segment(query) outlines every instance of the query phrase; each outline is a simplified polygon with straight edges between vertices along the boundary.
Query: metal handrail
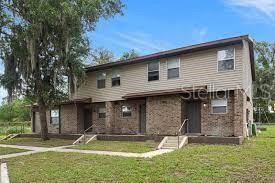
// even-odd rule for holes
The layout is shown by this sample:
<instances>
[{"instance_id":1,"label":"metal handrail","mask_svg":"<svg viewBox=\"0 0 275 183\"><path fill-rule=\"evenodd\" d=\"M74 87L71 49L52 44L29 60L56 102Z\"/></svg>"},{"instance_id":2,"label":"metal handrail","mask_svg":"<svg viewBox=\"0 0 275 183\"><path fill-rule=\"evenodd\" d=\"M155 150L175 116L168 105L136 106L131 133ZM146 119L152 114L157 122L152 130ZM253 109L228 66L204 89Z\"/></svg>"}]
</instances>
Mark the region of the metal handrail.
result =
<instances>
[{"instance_id":1,"label":"metal handrail","mask_svg":"<svg viewBox=\"0 0 275 183\"><path fill-rule=\"evenodd\" d=\"M179 141L179 137L182 131L183 126L188 122L188 119L186 118L181 125L177 133L178 139L178 150L179 148L179 144L180 146Z\"/></svg>"},{"instance_id":2,"label":"metal handrail","mask_svg":"<svg viewBox=\"0 0 275 183\"><path fill-rule=\"evenodd\" d=\"M92 125L83 132L85 133L91 129L94 125L95 124Z\"/></svg>"},{"instance_id":3,"label":"metal handrail","mask_svg":"<svg viewBox=\"0 0 275 183\"><path fill-rule=\"evenodd\" d=\"M94 127L94 125L93 123L90 127L85 130L84 131L84 135L83 133L84 137L84 141L83 141L85 145L86 139L86 132L90 130L90 129Z\"/></svg>"}]
</instances>

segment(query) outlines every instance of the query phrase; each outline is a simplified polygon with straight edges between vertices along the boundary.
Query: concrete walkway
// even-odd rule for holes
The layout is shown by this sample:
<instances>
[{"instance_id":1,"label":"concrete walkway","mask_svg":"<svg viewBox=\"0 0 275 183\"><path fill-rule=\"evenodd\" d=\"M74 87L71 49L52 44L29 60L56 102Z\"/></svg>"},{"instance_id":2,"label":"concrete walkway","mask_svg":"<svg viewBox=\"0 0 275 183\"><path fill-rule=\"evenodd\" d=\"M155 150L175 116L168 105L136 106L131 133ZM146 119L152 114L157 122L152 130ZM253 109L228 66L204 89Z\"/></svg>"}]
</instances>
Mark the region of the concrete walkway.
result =
<instances>
[{"instance_id":1,"label":"concrete walkway","mask_svg":"<svg viewBox=\"0 0 275 183\"><path fill-rule=\"evenodd\" d=\"M151 158L155 156L170 152L174 151L169 149L164 149L153 151L152 151L145 153L140 153L122 152L104 151L91 150L87 150L69 149L55 149L52 151L58 152L62 152L79 153L92 154L105 155L116 156L129 157L146 158Z\"/></svg>"},{"instance_id":2,"label":"concrete walkway","mask_svg":"<svg viewBox=\"0 0 275 183\"><path fill-rule=\"evenodd\" d=\"M45 150L50 149L52 149L47 147L42 147L28 146L14 145L0 144L0 147L14 148L26 150L33 151Z\"/></svg>"},{"instance_id":3,"label":"concrete walkway","mask_svg":"<svg viewBox=\"0 0 275 183\"><path fill-rule=\"evenodd\" d=\"M15 157L29 155L33 154L38 153L49 151L50 148L37 147L27 146L10 145L0 144L0 147L14 148L19 149L27 150L29 151L24 152L8 154L4 155L0 155L0 160L2 159L6 159Z\"/></svg>"},{"instance_id":4,"label":"concrete walkway","mask_svg":"<svg viewBox=\"0 0 275 183\"><path fill-rule=\"evenodd\" d=\"M8 173L7 164L5 163L1 163L0 170L0 183L10 183Z\"/></svg>"},{"instance_id":5,"label":"concrete walkway","mask_svg":"<svg viewBox=\"0 0 275 183\"><path fill-rule=\"evenodd\" d=\"M11 158L21 156L27 155L44 152L50 151L54 152L73 153L95 154L100 155L119 156L123 157L127 157L146 158L151 158L162 154L167 153L174 151L175 150L169 149L162 149L148 152L144 153L139 153L121 152L105 151L87 150L69 149L65 149L66 147L70 147L73 145L67 146L55 147L51 148L41 147L25 146L13 145L8 145L0 144L0 147L5 147L21 149L28 150L30 151L5 155L0 155L0 160L3 159Z\"/></svg>"}]
</instances>

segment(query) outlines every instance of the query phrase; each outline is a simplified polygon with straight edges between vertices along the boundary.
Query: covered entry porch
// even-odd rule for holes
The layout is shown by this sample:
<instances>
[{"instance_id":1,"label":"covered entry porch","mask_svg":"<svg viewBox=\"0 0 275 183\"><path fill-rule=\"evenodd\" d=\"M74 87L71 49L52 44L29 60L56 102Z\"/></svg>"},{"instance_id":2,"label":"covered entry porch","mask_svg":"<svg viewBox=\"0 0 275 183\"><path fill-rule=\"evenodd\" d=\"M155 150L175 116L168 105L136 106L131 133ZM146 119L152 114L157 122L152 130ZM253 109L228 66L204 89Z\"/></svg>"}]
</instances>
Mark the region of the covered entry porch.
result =
<instances>
[{"instance_id":1,"label":"covered entry porch","mask_svg":"<svg viewBox=\"0 0 275 183\"><path fill-rule=\"evenodd\" d=\"M85 106L83 124L84 122L84 130L90 133L99 134L120 134L131 135L131 134L135 135L137 134L142 135L146 134L146 98L141 98L139 99L126 100L116 101L111 101L99 103L93 103L88 106Z\"/></svg>"},{"instance_id":2,"label":"covered entry porch","mask_svg":"<svg viewBox=\"0 0 275 183\"><path fill-rule=\"evenodd\" d=\"M117 101L109 101L101 103L94 103L88 100L75 102L60 105L54 108L56 116L51 116L51 108L47 114L49 133L70 134L82 134L88 129L89 133L98 134L133 135L145 135L154 136L177 135L183 121L188 118L188 121L182 130L182 134L187 134L200 136L222 136L226 137L239 136L243 136L245 132L245 109L243 104L247 100L238 89L233 91L228 91L221 101L215 101L215 106L213 100L212 93L206 92L204 94L205 98L197 98L198 92L193 92L192 97L187 97L185 93L169 93L151 94L136 96L126 96L125 100ZM33 116L33 122L35 133L39 133L39 114L34 111Z\"/></svg>"},{"instance_id":3,"label":"covered entry porch","mask_svg":"<svg viewBox=\"0 0 275 183\"><path fill-rule=\"evenodd\" d=\"M70 105L72 104L60 105L60 118L61 134L74 133L80 134L84 132L94 134L125 135L145 135L154 136L177 135L182 122L188 118L188 122L181 132L199 135L201 134L201 114L203 102L202 100L186 99L181 95L177 94L170 94L172 95L150 96L141 98L129 99L118 101L111 101L99 103L81 103Z\"/></svg>"},{"instance_id":4,"label":"covered entry porch","mask_svg":"<svg viewBox=\"0 0 275 183\"><path fill-rule=\"evenodd\" d=\"M146 98L146 134L151 135L177 135L182 123L185 119L189 119L188 125L187 123L182 130L182 133L190 133L200 135L201 133L201 107L204 103L203 99L197 97L200 92L202 96L203 94L206 101L207 96L206 85L201 87L196 87L181 89L177 89L161 91L157 91L137 93L128 94L123 97L127 100L132 99L137 99L141 97Z\"/></svg>"},{"instance_id":5,"label":"covered entry porch","mask_svg":"<svg viewBox=\"0 0 275 183\"><path fill-rule=\"evenodd\" d=\"M207 91L206 87L199 87L195 88L191 88L188 93L187 90L171 90L133 94L126 95L125 99L144 97L146 98L146 134L151 135L177 135L180 127L184 120L188 118L188 121L182 129L181 133L193 136L211 136L222 137L245 136L246 123L245 122L245 111L246 97L241 90L231 90L212 92Z\"/></svg>"}]
</instances>

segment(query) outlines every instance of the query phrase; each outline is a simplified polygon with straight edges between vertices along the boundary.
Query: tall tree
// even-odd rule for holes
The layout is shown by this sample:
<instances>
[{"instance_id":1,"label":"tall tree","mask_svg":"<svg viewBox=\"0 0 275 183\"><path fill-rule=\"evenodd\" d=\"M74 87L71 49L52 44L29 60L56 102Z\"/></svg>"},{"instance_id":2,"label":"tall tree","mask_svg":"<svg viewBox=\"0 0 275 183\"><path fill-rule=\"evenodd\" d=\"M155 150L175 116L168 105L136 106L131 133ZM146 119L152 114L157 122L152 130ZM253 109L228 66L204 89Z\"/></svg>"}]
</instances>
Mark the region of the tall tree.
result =
<instances>
[{"instance_id":1,"label":"tall tree","mask_svg":"<svg viewBox=\"0 0 275 183\"><path fill-rule=\"evenodd\" d=\"M274 81L275 75L275 42L271 43L265 42L256 42L255 46L256 58L256 80L254 84L254 106L257 107L261 107L264 111L268 112L268 106L272 104L273 101L275 101L275 79Z\"/></svg>"},{"instance_id":2,"label":"tall tree","mask_svg":"<svg viewBox=\"0 0 275 183\"><path fill-rule=\"evenodd\" d=\"M48 131L46 119L46 109L58 101L62 100L67 97L63 90L65 83L64 76L68 76L72 93L81 83L85 75L84 68L84 61L88 55L89 51L89 43L85 33L94 30L100 18L110 18L117 14L122 14L123 5L120 0L46 0L1 0L0 3L0 37L4 47L0 47L4 60L5 64L10 64L10 56L16 62L12 65L17 73L19 78L22 80L20 84L16 83L12 90L17 87L24 95L31 95L38 104L40 117L41 129L41 136L43 140L48 140ZM8 78L6 71L2 78ZM12 39L15 39L16 45L12 44Z\"/></svg>"},{"instance_id":3,"label":"tall tree","mask_svg":"<svg viewBox=\"0 0 275 183\"><path fill-rule=\"evenodd\" d=\"M139 54L133 49L129 50L131 51L125 52L124 52L122 56L121 56L119 60L126 60L133 59L139 56Z\"/></svg>"},{"instance_id":4,"label":"tall tree","mask_svg":"<svg viewBox=\"0 0 275 183\"><path fill-rule=\"evenodd\" d=\"M15 122L13 121L21 122L30 121L30 114L29 109L25 106L30 105L31 105L31 99L25 97L21 99L15 99L11 102L3 101L0 107L0 121Z\"/></svg>"},{"instance_id":5,"label":"tall tree","mask_svg":"<svg viewBox=\"0 0 275 183\"><path fill-rule=\"evenodd\" d=\"M112 52L104 48L98 48L94 50L93 50L91 54L92 58L92 65L99 65L109 63L114 61L114 56Z\"/></svg>"}]
</instances>

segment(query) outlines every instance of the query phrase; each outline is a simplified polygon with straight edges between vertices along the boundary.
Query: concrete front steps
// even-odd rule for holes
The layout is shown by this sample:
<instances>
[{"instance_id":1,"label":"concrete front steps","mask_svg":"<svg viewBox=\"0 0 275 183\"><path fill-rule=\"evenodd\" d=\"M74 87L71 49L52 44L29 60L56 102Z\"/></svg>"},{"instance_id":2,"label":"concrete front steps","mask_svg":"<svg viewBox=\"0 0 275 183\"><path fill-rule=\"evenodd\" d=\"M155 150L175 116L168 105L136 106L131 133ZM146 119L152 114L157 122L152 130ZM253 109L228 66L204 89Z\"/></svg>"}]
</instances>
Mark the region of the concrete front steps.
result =
<instances>
[{"instance_id":1,"label":"concrete front steps","mask_svg":"<svg viewBox=\"0 0 275 183\"><path fill-rule=\"evenodd\" d=\"M91 134L85 134L84 136L84 134L78 138L73 144L73 145L80 144L88 144L90 141L95 140L97 139L97 135Z\"/></svg>"},{"instance_id":2,"label":"concrete front steps","mask_svg":"<svg viewBox=\"0 0 275 183\"><path fill-rule=\"evenodd\" d=\"M158 149L176 149L181 148L186 144L188 143L188 137L186 136L179 136L179 138L178 140L178 136L166 136L161 142L158 147Z\"/></svg>"},{"instance_id":3,"label":"concrete front steps","mask_svg":"<svg viewBox=\"0 0 275 183\"><path fill-rule=\"evenodd\" d=\"M0 141L9 140L10 140L17 137L18 136L20 135L18 134L11 134L2 139L0 139Z\"/></svg>"}]
</instances>

